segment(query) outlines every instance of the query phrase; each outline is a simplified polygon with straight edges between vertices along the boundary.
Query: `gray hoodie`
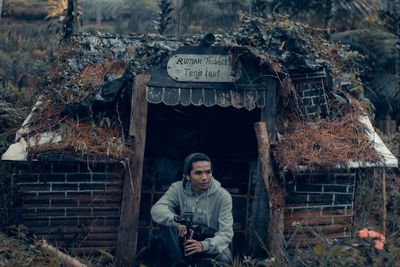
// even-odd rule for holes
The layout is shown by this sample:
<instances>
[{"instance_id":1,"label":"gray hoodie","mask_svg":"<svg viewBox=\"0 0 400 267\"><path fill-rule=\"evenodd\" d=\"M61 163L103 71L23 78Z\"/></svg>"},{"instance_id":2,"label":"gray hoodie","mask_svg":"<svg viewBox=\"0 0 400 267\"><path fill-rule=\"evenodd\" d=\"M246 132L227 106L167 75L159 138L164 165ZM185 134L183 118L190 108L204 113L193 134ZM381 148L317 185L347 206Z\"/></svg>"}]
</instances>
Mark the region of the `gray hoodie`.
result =
<instances>
[{"instance_id":1,"label":"gray hoodie","mask_svg":"<svg viewBox=\"0 0 400 267\"><path fill-rule=\"evenodd\" d=\"M166 226L177 226L174 217L178 215L183 215L184 212L193 212L193 224L204 224L217 230L214 237L208 238L201 242L203 246L203 252L210 254L219 254L227 248L231 242L233 237L232 197L221 185L214 177L211 181L207 191L199 195L193 191L190 182L185 184L181 181L173 183L168 190L152 208L151 211L152 219L157 223Z\"/></svg>"}]
</instances>

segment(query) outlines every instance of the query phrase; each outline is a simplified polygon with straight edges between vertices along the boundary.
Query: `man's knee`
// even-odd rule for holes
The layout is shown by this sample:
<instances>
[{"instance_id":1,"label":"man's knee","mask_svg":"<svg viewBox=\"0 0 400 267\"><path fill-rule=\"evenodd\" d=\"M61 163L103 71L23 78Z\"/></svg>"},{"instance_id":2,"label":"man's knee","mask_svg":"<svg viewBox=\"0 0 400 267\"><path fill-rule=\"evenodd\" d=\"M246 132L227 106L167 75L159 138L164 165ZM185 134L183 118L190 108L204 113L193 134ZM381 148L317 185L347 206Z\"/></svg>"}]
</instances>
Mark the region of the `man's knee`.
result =
<instances>
[{"instance_id":1,"label":"man's knee","mask_svg":"<svg viewBox=\"0 0 400 267\"><path fill-rule=\"evenodd\" d=\"M218 255L215 259L217 262L224 263L231 263L232 261L232 255L229 247L228 247Z\"/></svg>"}]
</instances>

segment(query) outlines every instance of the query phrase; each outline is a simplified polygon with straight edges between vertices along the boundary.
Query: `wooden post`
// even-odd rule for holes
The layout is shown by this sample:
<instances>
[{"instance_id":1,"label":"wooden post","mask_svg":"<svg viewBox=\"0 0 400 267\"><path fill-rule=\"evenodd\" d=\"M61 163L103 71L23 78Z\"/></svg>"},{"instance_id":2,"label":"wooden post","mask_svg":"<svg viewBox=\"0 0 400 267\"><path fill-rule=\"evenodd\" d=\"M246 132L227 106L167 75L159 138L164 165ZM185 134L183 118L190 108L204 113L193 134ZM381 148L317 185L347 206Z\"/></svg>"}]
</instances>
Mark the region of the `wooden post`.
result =
<instances>
[{"instance_id":1,"label":"wooden post","mask_svg":"<svg viewBox=\"0 0 400 267\"><path fill-rule=\"evenodd\" d=\"M268 229L268 246L269 250L273 256L280 256L284 243L284 237L283 233L284 229L284 217L285 195L285 189L280 186L278 179L274 174L270 157L270 146L267 128L265 122L259 122L254 124L257 139L261 173L269 196L269 205L270 207Z\"/></svg>"},{"instance_id":2,"label":"wooden post","mask_svg":"<svg viewBox=\"0 0 400 267\"><path fill-rule=\"evenodd\" d=\"M268 233L267 228L269 216L269 203L268 196L262 174L261 173L260 165L258 162L257 170L257 174L255 186L254 198L252 206L253 213L252 211L250 230L249 246L252 256L257 257L264 257L266 252L264 249L267 246L266 241L268 237L267 235Z\"/></svg>"},{"instance_id":3,"label":"wooden post","mask_svg":"<svg viewBox=\"0 0 400 267\"><path fill-rule=\"evenodd\" d=\"M386 238L387 232L387 202L386 185L386 170L384 169L382 169L382 183L383 201L383 234Z\"/></svg>"},{"instance_id":4,"label":"wooden post","mask_svg":"<svg viewBox=\"0 0 400 267\"><path fill-rule=\"evenodd\" d=\"M118 236L116 256L116 266L133 266L136 254L137 246L138 228L142 179L143 164L145 144L146 134L147 116L146 85L149 75L138 75L135 79L132 91L131 114L130 134L133 139L133 151L132 156L128 159L124 179L124 183L120 219L120 223L118 229Z\"/></svg>"}]
</instances>

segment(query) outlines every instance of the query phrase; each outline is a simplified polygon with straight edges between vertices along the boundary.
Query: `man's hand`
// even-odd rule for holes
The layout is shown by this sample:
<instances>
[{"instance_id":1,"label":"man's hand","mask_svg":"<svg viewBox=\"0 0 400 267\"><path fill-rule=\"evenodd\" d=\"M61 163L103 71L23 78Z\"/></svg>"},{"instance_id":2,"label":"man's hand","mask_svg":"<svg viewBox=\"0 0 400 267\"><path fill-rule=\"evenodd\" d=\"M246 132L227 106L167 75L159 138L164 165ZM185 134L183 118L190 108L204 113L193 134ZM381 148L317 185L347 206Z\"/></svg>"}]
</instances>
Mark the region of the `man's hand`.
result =
<instances>
[{"instance_id":1,"label":"man's hand","mask_svg":"<svg viewBox=\"0 0 400 267\"><path fill-rule=\"evenodd\" d=\"M182 225L178 223L177 225L178 231L179 236L181 237L185 237L187 233L187 227L184 225ZM190 230L190 239L192 238L194 231L192 230Z\"/></svg>"},{"instance_id":2,"label":"man's hand","mask_svg":"<svg viewBox=\"0 0 400 267\"><path fill-rule=\"evenodd\" d=\"M203 252L203 248L202 244L198 241L197 240L189 239L184 244L184 246L185 256L189 256L195 254L195 253L199 253Z\"/></svg>"},{"instance_id":3,"label":"man's hand","mask_svg":"<svg viewBox=\"0 0 400 267\"><path fill-rule=\"evenodd\" d=\"M178 231L178 233L180 237L184 237L186 235L187 231L187 227L184 225L182 225L178 223L177 225Z\"/></svg>"}]
</instances>

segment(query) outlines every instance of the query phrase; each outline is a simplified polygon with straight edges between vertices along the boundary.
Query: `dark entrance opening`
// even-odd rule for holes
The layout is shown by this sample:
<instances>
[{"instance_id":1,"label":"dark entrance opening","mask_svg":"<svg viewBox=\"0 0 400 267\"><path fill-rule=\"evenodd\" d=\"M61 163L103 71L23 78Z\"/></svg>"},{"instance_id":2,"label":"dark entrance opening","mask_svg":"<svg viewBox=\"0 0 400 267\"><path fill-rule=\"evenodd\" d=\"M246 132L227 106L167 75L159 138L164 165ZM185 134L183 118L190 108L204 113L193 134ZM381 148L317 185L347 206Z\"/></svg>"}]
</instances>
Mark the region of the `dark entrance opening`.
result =
<instances>
[{"instance_id":1,"label":"dark entrance opening","mask_svg":"<svg viewBox=\"0 0 400 267\"><path fill-rule=\"evenodd\" d=\"M260 121L260 109L250 111L231 107L225 108L218 107L172 106L161 104L149 104L146 143L142 188L138 248L148 245L149 239L157 233L157 226L151 221L150 208L162 195L168 188L171 183L182 179L182 167L183 159L192 152L202 152L208 154L214 162L214 177L221 182L223 187L227 189L233 197L234 235L233 245L234 255L247 254L251 208L254 192L254 188L257 171L257 144L254 129L254 122Z\"/></svg>"}]
</instances>

